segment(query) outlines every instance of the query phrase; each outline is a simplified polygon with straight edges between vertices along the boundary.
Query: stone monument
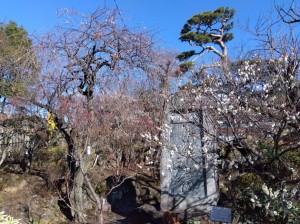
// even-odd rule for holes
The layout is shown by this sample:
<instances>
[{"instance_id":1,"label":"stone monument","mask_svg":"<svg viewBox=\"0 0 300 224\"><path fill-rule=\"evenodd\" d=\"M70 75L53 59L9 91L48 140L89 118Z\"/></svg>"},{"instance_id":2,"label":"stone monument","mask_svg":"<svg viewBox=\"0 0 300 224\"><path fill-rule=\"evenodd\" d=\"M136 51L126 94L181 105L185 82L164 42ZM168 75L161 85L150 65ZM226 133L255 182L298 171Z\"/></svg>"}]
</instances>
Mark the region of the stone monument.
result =
<instances>
[{"instance_id":1,"label":"stone monument","mask_svg":"<svg viewBox=\"0 0 300 224\"><path fill-rule=\"evenodd\" d=\"M215 133L208 116L202 112L200 106L196 106L194 97L189 99L181 92L174 95L168 104L165 113L165 122L162 153L161 160L161 210L190 213L208 213L212 205L216 205L219 196L218 185L218 177L216 159L216 146L214 138L206 133Z\"/></svg>"}]
</instances>

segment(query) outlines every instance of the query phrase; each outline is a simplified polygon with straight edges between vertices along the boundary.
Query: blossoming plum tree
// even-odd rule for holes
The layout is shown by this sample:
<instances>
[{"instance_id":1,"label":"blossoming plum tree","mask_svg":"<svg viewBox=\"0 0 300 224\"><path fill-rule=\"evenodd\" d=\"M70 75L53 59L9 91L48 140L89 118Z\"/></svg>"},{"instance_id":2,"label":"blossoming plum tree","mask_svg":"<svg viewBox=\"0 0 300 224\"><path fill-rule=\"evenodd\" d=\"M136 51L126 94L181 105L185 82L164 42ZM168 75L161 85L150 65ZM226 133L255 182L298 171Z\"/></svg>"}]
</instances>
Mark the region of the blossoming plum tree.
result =
<instances>
[{"instance_id":1,"label":"blossoming plum tree","mask_svg":"<svg viewBox=\"0 0 300 224\"><path fill-rule=\"evenodd\" d=\"M219 146L219 158L221 165L220 170L227 180L222 183L221 192L228 197L232 199L232 204L227 204L239 210L243 222L249 221L260 222L264 220L274 220L281 223L294 222L296 217L295 190L300 180L298 163L300 154L299 127L300 117L299 52L299 41L296 37L296 29L289 27L275 34L273 25L257 29L257 36L263 45L263 50L252 50L250 56L228 62L224 68L224 61L217 61L211 64L192 67L187 67L197 85L192 87L188 85L182 88L187 95L194 96L194 104L201 108L204 113L208 114L216 132L204 130L209 136L214 136ZM263 212L256 221L249 214L259 209ZM185 59L195 54L195 50L189 54L185 52L178 57ZM185 42L189 37L192 43L195 38L191 35L187 35ZM185 24L186 32L189 34L190 27ZM203 28L199 28L193 33L197 35ZM251 202L254 207L242 207ZM272 194L265 193L267 188L272 190ZM247 199L242 198L246 195L253 195ZM207 29L211 29L211 25L206 23ZM200 45L203 51L203 40ZM249 182L244 186L240 183ZM283 209L287 205L290 209ZM234 188L235 184L240 185ZM272 208L272 213L268 211ZM205 33L209 36L209 32Z\"/></svg>"},{"instance_id":2,"label":"blossoming plum tree","mask_svg":"<svg viewBox=\"0 0 300 224\"><path fill-rule=\"evenodd\" d=\"M126 82L131 75L146 74L142 72L152 60L154 42L151 34L145 32L134 32L122 24L118 11L99 8L92 14L86 15L70 10L62 13L67 17L67 21L52 32L45 36L40 43L39 50L43 66L40 78L35 84L41 92L32 93L31 102L38 106L47 110L53 117L57 130L62 134L68 145L68 160L69 174L68 191L65 200L74 213L75 221L80 222L84 221L85 196L83 189L84 185L88 186L90 192L96 204L100 222L102 215L102 201L93 188L88 176L89 164L89 151L97 139L95 135L97 128L96 117L101 115L95 114L95 103L94 96L109 90L117 90L118 81Z\"/></svg>"}]
</instances>

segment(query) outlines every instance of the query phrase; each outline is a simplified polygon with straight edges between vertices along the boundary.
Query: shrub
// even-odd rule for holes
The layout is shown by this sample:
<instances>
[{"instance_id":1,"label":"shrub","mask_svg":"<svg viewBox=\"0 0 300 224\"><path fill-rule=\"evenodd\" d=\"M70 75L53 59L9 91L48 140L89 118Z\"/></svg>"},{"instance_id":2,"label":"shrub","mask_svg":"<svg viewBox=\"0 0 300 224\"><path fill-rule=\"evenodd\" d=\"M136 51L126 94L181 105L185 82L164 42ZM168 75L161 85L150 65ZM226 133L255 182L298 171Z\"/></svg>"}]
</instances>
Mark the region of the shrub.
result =
<instances>
[{"instance_id":1,"label":"shrub","mask_svg":"<svg viewBox=\"0 0 300 224\"><path fill-rule=\"evenodd\" d=\"M8 215L5 215L3 211L0 211L0 224L18 224L22 223L19 221L21 221L20 219L16 219Z\"/></svg>"}]
</instances>

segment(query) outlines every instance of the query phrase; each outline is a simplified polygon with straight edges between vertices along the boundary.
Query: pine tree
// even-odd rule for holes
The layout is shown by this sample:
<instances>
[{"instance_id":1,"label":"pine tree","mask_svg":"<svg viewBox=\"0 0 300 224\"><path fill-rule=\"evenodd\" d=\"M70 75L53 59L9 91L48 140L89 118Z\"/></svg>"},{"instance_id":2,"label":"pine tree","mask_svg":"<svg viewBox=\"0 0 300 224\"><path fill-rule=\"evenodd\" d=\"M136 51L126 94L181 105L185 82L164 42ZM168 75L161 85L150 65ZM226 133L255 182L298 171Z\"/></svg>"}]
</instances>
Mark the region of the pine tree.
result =
<instances>
[{"instance_id":1,"label":"pine tree","mask_svg":"<svg viewBox=\"0 0 300 224\"><path fill-rule=\"evenodd\" d=\"M7 99L13 96L18 95L23 95L27 85L24 80L26 80L32 73L33 75L36 68L37 70L37 62L32 42L28 35L27 31L23 28L19 26L14 22L10 21L8 24L0 23L0 98L1 106L0 111L3 112Z\"/></svg>"},{"instance_id":2,"label":"pine tree","mask_svg":"<svg viewBox=\"0 0 300 224\"><path fill-rule=\"evenodd\" d=\"M192 61L186 62L181 65L181 70L184 72L188 70L192 66L194 61L205 53L208 52L213 52L221 58L224 63L227 59L227 48L225 44L233 39L233 34L229 32L233 27L234 24L232 20L235 13L234 9L221 7L213 11L209 11L194 15L193 17L189 19L182 29L180 35L179 39L183 42L188 42L190 46L200 47L200 51L196 51L194 50L183 52L177 56L180 61L185 61L189 59L194 56L196 56ZM214 45L219 46L215 49Z\"/></svg>"}]
</instances>

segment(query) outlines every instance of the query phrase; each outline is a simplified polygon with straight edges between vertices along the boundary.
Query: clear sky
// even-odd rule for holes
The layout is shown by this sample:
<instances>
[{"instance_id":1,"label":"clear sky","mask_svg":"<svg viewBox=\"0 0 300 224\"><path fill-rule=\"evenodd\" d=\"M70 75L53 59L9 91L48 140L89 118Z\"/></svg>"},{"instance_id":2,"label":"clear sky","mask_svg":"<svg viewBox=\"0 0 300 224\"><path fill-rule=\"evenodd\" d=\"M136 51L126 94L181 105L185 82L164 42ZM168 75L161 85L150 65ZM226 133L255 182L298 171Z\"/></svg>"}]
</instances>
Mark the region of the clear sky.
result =
<instances>
[{"instance_id":1,"label":"clear sky","mask_svg":"<svg viewBox=\"0 0 300 224\"><path fill-rule=\"evenodd\" d=\"M236 10L234 34L236 38L232 43L230 47L232 49L241 44L241 42L247 42L247 38L242 38L246 35L238 26L245 25L248 23L253 27L260 15L269 15L272 11L275 12L274 8L274 4L282 4L288 1L282 0L0 0L0 21L7 22L11 20L15 21L19 25L23 26L29 33L35 32L40 33L48 30L57 23L57 10L65 8L71 9L83 12L91 12L107 3L108 7L114 7L117 5L125 19L131 19L137 22L142 27L152 30L158 31L158 37L164 40L163 46L176 50L183 50L188 46L182 43L178 40L180 31L186 20L195 14L205 11L213 10L221 6L228 6Z\"/></svg>"}]
</instances>

